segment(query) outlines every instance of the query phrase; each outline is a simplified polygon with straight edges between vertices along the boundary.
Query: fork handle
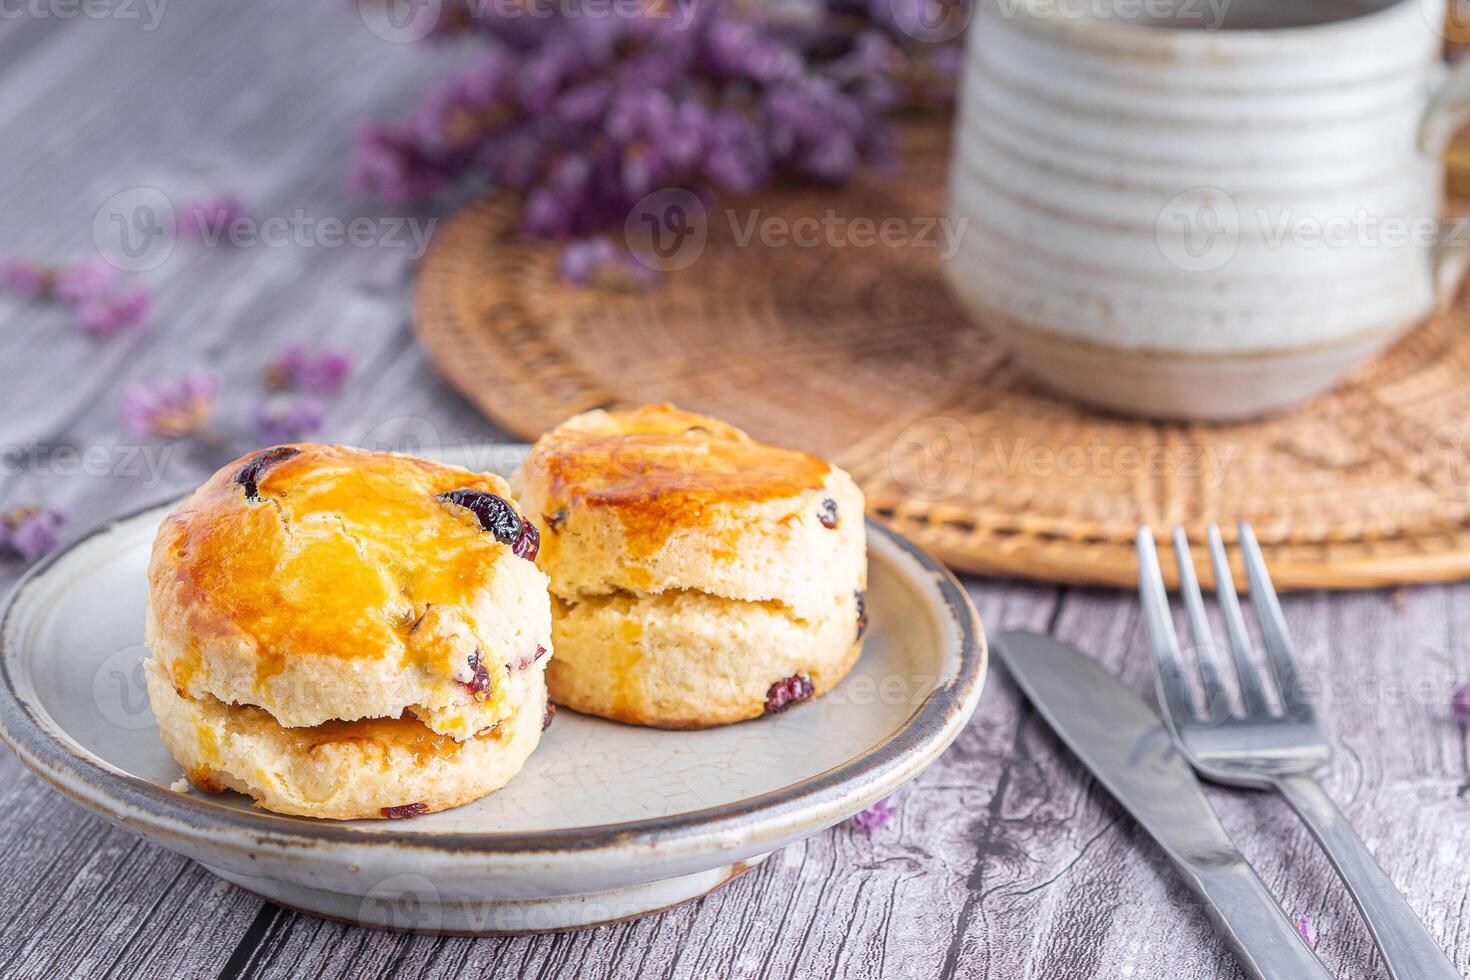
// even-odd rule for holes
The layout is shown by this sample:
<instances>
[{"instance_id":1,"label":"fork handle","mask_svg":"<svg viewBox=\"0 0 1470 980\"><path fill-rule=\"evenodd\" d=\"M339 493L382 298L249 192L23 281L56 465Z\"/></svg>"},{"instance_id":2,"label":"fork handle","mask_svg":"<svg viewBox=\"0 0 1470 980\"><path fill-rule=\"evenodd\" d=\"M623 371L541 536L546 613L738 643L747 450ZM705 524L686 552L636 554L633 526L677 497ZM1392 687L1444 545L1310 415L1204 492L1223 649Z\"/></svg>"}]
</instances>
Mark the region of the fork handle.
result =
<instances>
[{"instance_id":1,"label":"fork handle","mask_svg":"<svg viewBox=\"0 0 1470 980\"><path fill-rule=\"evenodd\" d=\"M1333 801L1311 775L1299 774L1275 778L1272 784L1309 828L1347 887L1375 939L1389 974L1396 980L1458 980L1462 978Z\"/></svg>"},{"instance_id":2,"label":"fork handle","mask_svg":"<svg viewBox=\"0 0 1470 980\"><path fill-rule=\"evenodd\" d=\"M1205 902L1205 909L1221 936L1234 952L1248 975L1260 980L1332 980L1332 976L1298 934L1268 889L1249 864L1233 849L1212 854L1185 856L1169 851L1170 856L1183 873L1184 880Z\"/></svg>"}]
</instances>

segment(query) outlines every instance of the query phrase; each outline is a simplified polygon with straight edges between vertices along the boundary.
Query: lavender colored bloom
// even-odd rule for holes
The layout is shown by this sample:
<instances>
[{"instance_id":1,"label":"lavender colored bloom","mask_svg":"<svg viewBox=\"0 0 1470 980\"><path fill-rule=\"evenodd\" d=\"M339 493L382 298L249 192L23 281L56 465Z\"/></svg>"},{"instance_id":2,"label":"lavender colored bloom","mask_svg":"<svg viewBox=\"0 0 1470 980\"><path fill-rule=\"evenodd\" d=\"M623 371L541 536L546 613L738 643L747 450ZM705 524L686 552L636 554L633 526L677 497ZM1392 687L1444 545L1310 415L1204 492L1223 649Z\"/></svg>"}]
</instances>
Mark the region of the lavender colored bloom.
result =
<instances>
[{"instance_id":1,"label":"lavender colored bloom","mask_svg":"<svg viewBox=\"0 0 1470 980\"><path fill-rule=\"evenodd\" d=\"M1307 914L1302 914L1299 918L1297 924L1297 931L1307 945L1311 948L1315 949L1318 941L1318 935Z\"/></svg>"},{"instance_id":2,"label":"lavender colored bloom","mask_svg":"<svg viewBox=\"0 0 1470 980\"><path fill-rule=\"evenodd\" d=\"M310 395L275 395L266 399L257 406L254 415L255 428L265 441L277 443L294 442L317 430L323 422L327 408L325 401Z\"/></svg>"},{"instance_id":3,"label":"lavender colored bloom","mask_svg":"<svg viewBox=\"0 0 1470 980\"><path fill-rule=\"evenodd\" d=\"M76 310L87 304L103 300L118 288L120 277L118 269L101 256L94 256L61 270L56 277L54 291L58 300L71 309Z\"/></svg>"},{"instance_id":4,"label":"lavender colored bloom","mask_svg":"<svg viewBox=\"0 0 1470 980\"><path fill-rule=\"evenodd\" d=\"M1470 683L1460 687L1452 696L1451 703L1452 712L1456 720L1460 722L1470 724Z\"/></svg>"},{"instance_id":5,"label":"lavender colored bloom","mask_svg":"<svg viewBox=\"0 0 1470 980\"><path fill-rule=\"evenodd\" d=\"M641 263L624 248L617 246L608 236L595 236L590 238L572 241L565 246L559 259L559 272L564 280L577 286L600 285L615 288L646 288L657 283L659 274Z\"/></svg>"},{"instance_id":6,"label":"lavender colored bloom","mask_svg":"<svg viewBox=\"0 0 1470 980\"><path fill-rule=\"evenodd\" d=\"M54 272L43 265L18 257L0 257L0 290L25 299L35 299L46 295L52 288L54 281Z\"/></svg>"},{"instance_id":7,"label":"lavender colored bloom","mask_svg":"<svg viewBox=\"0 0 1470 980\"><path fill-rule=\"evenodd\" d=\"M289 345L268 363L265 372L266 383L272 388L281 391L294 389L321 394L331 394L340 390L350 371L351 359L345 352L324 348L312 351L301 345Z\"/></svg>"},{"instance_id":8,"label":"lavender colored bloom","mask_svg":"<svg viewBox=\"0 0 1470 980\"><path fill-rule=\"evenodd\" d=\"M887 798L856 814L850 821L866 834L870 834L885 825L888 821L897 811L897 806L891 803Z\"/></svg>"},{"instance_id":9,"label":"lavender colored bloom","mask_svg":"<svg viewBox=\"0 0 1470 980\"><path fill-rule=\"evenodd\" d=\"M78 321L87 332L99 338L107 338L139 325L145 320L152 298L144 287L135 287L119 293L95 298L81 304L75 310Z\"/></svg>"},{"instance_id":10,"label":"lavender colored bloom","mask_svg":"<svg viewBox=\"0 0 1470 980\"><path fill-rule=\"evenodd\" d=\"M360 193L374 194L389 202L402 202L428 199L438 193L446 183L450 172L448 162L438 159L417 141L414 131L397 127L369 126L359 132L357 153L347 179L350 188Z\"/></svg>"},{"instance_id":11,"label":"lavender colored bloom","mask_svg":"<svg viewBox=\"0 0 1470 980\"><path fill-rule=\"evenodd\" d=\"M55 276L54 296L72 312L84 330L96 337L107 338L143 323L150 307L151 296L144 286L124 286L118 269L101 256L94 256L59 271Z\"/></svg>"},{"instance_id":12,"label":"lavender colored bloom","mask_svg":"<svg viewBox=\"0 0 1470 980\"><path fill-rule=\"evenodd\" d=\"M181 208L177 229L182 237L191 238L212 244L218 241L231 223L244 215L245 207L240 198L230 193L222 193L212 197L190 203Z\"/></svg>"},{"instance_id":13,"label":"lavender colored bloom","mask_svg":"<svg viewBox=\"0 0 1470 980\"><path fill-rule=\"evenodd\" d=\"M767 143L766 136L754 120L735 110L727 110L716 114L712 120L707 139L707 152L700 168L706 177L721 188L736 193L749 193L757 189L767 181L771 166L771 150Z\"/></svg>"},{"instance_id":14,"label":"lavender colored bloom","mask_svg":"<svg viewBox=\"0 0 1470 980\"><path fill-rule=\"evenodd\" d=\"M425 147L440 153L449 152L483 138L479 131L512 112L510 101L513 95L513 64L498 51L492 51L467 69L432 88L415 113L408 131Z\"/></svg>"},{"instance_id":15,"label":"lavender colored bloom","mask_svg":"<svg viewBox=\"0 0 1470 980\"><path fill-rule=\"evenodd\" d=\"M14 552L28 563L34 562L57 547L60 540L60 530L65 521L65 515L57 510L41 507L22 507L0 516L0 545Z\"/></svg>"},{"instance_id":16,"label":"lavender colored bloom","mask_svg":"<svg viewBox=\"0 0 1470 980\"><path fill-rule=\"evenodd\" d=\"M467 3L450 4L439 33L471 34L486 45L486 57L431 89L408 124L365 130L349 179L354 186L394 202L431 196L470 176L521 195L519 223L527 234L552 238L581 238L622 223L640 197L660 188L749 193L785 176L839 182L866 165L891 158L891 127L884 114L904 101L913 59L926 60L937 47L905 34L886 0L823 0L822 15L802 19L726 0L704 0L675 10L667 3L614 7L595 16L550 13L541 17L481 17ZM943 4L949 0L896 0L908 5Z\"/></svg>"},{"instance_id":17,"label":"lavender colored bloom","mask_svg":"<svg viewBox=\"0 0 1470 980\"><path fill-rule=\"evenodd\" d=\"M563 122L575 126L597 124L608 110L613 90L610 83L604 79L594 79L570 90L558 99L555 105L555 116Z\"/></svg>"},{"instance_id":18,"label":"lavender colored bloom","mask_svg":"<svg viewBox=\"0 0 1470 980\"><path fill-rule=\"evenodd\" d=\"M568 206L568 201L548 188L541 187L532 190L527 196L522 211L522 228L529 234L543 237L560 238L570 234L575 225L575 210Z\"/></svg>"},{"instance_id":19,"label":"lavender colored bloom","mask_svg":"<svg viewBox=\"0 0 1470 980\"><path fill-rule=\"evenodd\" d=\"M221 383L217 374L195 369L179 380L154 380L135 383L125 391L121 409L122 419L129 430L137 437L157 435L171 438L206 435Z\"/></svg>"},{"instance_id":20,"label":"lavender colored bloom","mask_svg":"<svg viewBox=\"0 0 1470 980\"><path fill-rule=\"evenodd\" d=\"M726 17L714 22L707 34L707 55L720 73L736 76L744 76L761 83L787 81L801 76L806 68L800 52L766 33L760 24L751 20Z\"/></svg>"}]
</instances>

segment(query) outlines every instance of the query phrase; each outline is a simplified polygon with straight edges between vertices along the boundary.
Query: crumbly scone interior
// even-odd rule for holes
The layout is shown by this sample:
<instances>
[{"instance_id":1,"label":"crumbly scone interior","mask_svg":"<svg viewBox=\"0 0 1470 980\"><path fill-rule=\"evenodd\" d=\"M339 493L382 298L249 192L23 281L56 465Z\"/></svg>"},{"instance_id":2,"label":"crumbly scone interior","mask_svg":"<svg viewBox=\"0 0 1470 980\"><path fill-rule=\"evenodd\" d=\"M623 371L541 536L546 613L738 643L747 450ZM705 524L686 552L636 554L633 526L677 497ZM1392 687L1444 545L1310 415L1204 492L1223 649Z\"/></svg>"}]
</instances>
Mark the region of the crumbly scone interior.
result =
<instances>
[{"instance_id":1,"label":"crumbly scone interior","mask_svg":"<svg viewBox=\"0 0 1470 980\"><path fill-rule=\"evenodd\" d=\"M152 659L145 663L150 699L159 718L161 734L193 786L213 794L231 789L251 796L259 805L283 813L334 818L409 816L460 804L493 790L513 776L538 740L546 694L539 673L510 717L463 742L431 731L412 716L329 723L303 728L283 728L267 711L251 706L228 705L210 697L191 698L174 686L162 666Z\"/></svg>"},{"instance_id":2,"label":"crumbly scone interior","mask_svg":"<svg viewBox=\"0 0 1470 980\"><path fill-rule=\"evenodd\" d=\"M310 726L285 727L266 709L254 704L222 701L209 694L192 695L175 682L166 665L154 657L145 661L145 668L181 698L217 717L230 720L233 727L258 733L268 730L279 735L289 745L304 752L332 742L355 741L363 745L376 745L384 758L407 751L420 763L430 754L447 752L461 742L491 736L533 698L542 681L543 666L516 672L499 690L496 705L476 703L431 709L409 705L397 716L331 720ZM200 755L208 756L208 736L201 733Z\"/></svg>"}]
</instances>

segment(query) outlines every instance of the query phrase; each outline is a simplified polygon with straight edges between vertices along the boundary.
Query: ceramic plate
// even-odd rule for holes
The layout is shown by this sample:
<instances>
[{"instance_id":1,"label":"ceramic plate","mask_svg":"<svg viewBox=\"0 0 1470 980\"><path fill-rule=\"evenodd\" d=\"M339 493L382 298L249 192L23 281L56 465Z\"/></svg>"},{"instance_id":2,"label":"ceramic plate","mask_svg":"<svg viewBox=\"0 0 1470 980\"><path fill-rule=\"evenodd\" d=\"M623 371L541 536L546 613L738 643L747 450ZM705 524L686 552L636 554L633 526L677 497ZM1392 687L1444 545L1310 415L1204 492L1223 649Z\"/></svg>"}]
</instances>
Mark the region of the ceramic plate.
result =
<instances>
[{"instance_id":1,"label":"ceramic plate","mask_svg":"<svg viewBox=\"0 0 1470 980\"><path fill-rule=\"evenodd\" d=\"M826 697L771 717L705 731L670 733L561 712L522 772L505 789L460 808L402 821L325 822L259 812L243 796L173 792L182 772L161 743L146 698L142 672L146 564L155 530L173 502L110 523L38 565L16 586L0 623L0 735L29 767L63 793L122 827L199 861L224 878L281 904L369 925L434 932L499 933L578 927L635 915L689 900L725 882L776 849L837 823L895 791L933 762L966 724L978 700L987 666L983 634L965 592L942 566L883 526L869 522L871 626L862 657L850 676ZM524 447L474 447L442 458L504 473L517 466Z\"/></svg>"}]
</instances>

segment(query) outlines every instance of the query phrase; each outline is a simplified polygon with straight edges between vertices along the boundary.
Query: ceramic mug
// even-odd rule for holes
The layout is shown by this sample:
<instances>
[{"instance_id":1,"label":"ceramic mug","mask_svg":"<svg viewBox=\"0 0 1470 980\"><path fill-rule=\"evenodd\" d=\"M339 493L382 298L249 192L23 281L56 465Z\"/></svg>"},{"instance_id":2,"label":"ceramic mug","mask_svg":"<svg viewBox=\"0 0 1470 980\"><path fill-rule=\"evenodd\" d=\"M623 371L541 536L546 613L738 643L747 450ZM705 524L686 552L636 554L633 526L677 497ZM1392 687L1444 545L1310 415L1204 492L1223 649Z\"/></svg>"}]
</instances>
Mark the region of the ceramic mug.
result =
<instances>
[{"instance_id":1,"label":"ceramic mug","mask_svg":"<svg viewBox=\"0 0 1470 980\"><path fill-rule=\"evenodd\" d=\"M1445 0L979 0L969 35L950 182L951 214L969 227L946 272L967 308L1050 386L1085 402L1128 413L1167 418L1231 420L1280 410L1319 393L1423 319L1457 283L1467 254L1458 227L1443 221L1442 150L1470 104L1470 61L1449 73L1439 59Z\"/></svg>"}]
</instances>

